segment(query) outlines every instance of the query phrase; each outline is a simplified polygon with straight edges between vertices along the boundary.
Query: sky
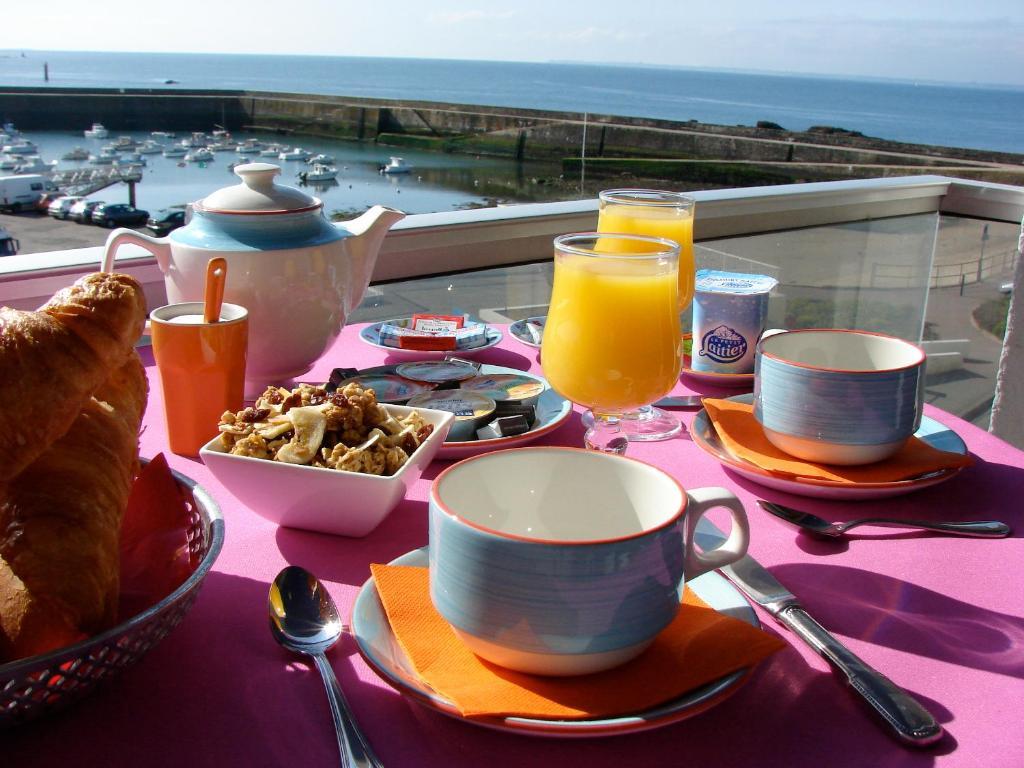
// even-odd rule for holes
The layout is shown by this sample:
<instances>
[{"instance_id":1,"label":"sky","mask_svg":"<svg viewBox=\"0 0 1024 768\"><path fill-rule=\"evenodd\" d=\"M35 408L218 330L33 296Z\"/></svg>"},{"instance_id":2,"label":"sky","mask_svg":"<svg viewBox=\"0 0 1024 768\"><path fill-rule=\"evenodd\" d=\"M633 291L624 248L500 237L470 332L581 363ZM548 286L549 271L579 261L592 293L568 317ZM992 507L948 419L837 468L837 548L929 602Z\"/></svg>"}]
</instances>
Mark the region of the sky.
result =
<instances>
[{"instance_id":1,"label":"sky","mask_svg":"<svg viewBox=\"0 0 1024 768\"><path fill-rule=\"evenodd\" d=\"M1024 85L1024 2L1017 0L861 0L855 2L775 0L449 0L295 0L289 4L274 0L208 0L200 5L107 0L84 15L81 0L47 0L43 2L5 1L0 28L0 49L299 54L439 58L508 61L555 61L624 63L939 81Z\"/></svg>"}]
</instances>

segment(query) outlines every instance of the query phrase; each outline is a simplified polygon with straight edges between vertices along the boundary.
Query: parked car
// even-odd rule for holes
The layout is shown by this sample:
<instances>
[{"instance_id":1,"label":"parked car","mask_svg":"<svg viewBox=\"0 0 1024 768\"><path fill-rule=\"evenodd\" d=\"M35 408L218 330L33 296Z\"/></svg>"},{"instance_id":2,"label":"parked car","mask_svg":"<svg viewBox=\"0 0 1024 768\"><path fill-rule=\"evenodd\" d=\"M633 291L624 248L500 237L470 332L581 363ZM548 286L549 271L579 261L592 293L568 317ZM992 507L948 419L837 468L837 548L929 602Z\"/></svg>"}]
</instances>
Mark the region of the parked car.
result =
<instances>
[{"instance_id":1,"label":"parked car","mask_svg":"<svg viewBox=\"0 0 1024 768\"><path fill-rule=\"evenodd\" d=\"M35 210L44 214L48 213L49 205L55 200L66 196L66 193L58 191L44 192L35 204Z\"/></svg>"},{"instance_id":2,"label":"parked car","mask_svg":"<svg viewBox=\"0 0 1024 768\"><path fill-rule=\"evenodd\" d=\"M91 223L92 219L91 216L96 207L103 204L103 201L81 199L73 204L68 214L68 218L80 224L87 223Z\"/></svg>"},{"instance_id":3,"label":"parked car","mask_svg":"<svg viewBox=\"0 0 1024 768\"><path fill-rule=\"evenodd\" d=\"M0 226L0 256L9 256L16 255L20 247L20 242L4 228Z\"/></svg>"},{"instance_id":4,"label":"parked car","mask_svg":"<svg viewBox=\"0 0 1024 768\"><path fill-rule=\"evenodd\" d=\"M92 223L110 228L121 226L129 227L144 224L149 216L148 211L137 209L127 204L103 204L96 207L92 213Z\"/></svg>"},{"instance_id":5,"label":"parked car","mask_svg":"<svg viewBox=\"0 0 1024 768\"><path fill-rule=\"evenodd\" d=\"M145 226L157 236L164 236L170 232L184 225L185 221L185 209L163 209L150 216Z\"/></svg>"},{"instance_id":6,"label":"parked car","mask_svg":"<svg viewBox=\"0 0 1024 768\"><path fill-rule=\"evenodd\" d=\"M50 205L48 209L48 213L51 217L59 219L67 219L71 208L75 203L85 199L78 196L65 196L56 199Z\"/></svg>"}]
</instances>

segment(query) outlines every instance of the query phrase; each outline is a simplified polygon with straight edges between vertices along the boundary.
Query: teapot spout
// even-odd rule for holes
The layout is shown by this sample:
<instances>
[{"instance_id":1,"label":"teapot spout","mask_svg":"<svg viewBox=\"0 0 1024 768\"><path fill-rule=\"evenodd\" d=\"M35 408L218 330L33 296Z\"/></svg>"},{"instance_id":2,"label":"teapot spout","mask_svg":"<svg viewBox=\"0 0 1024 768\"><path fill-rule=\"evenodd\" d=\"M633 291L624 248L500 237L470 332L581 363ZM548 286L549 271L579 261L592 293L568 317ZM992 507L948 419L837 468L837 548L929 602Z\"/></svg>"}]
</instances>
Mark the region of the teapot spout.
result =
<instances>
[{"instance_id":1,"label":"teapot spout","mask_svg":"<svg viewBox=\"0 0 1024 768\"><path fill-rule=\"evenodd\" d=\"M352 278L346 314L359 305L370 281L380 247L385 236L392 225L404 218L406 214L398 210L380 205L376 205L354 220L337 224L339 228L345 230L352 236L347 243L352 264Z\"/></svg>"}]
</instances>

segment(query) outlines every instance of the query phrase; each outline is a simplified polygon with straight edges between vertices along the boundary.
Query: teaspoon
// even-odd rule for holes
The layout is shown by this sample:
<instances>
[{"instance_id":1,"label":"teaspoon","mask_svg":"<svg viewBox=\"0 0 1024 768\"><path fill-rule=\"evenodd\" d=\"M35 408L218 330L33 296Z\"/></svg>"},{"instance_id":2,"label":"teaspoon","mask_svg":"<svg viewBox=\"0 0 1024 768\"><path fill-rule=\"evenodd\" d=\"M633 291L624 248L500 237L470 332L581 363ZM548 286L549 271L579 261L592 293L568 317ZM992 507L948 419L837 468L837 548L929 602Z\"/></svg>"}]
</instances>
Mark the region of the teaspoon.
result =
<instances>
[{"instance_id":1,"label":"teaspoon","mask_svg":"<svg viewBox=\"0 0 1024 768\"><path fill-rule=\"evenodd\" d=\"M336 606L325 588L313 574L298 566L290 566L283 569L274 580L267 598L271 632L277 642L289 650L311 656L324 681L327 692L344 768L383 768L362 734L356 722L325 654L339 639L343 628Z\"/></svg>"},{"instance_id":2,"label":"teaspoon","mask_svg":"<svg viewBox=\"0 0 1024 768\"><path fill-rule=\"evenodd\" d=\"M861 518L842 523L830 523L815 515L763 500L758 500L758 504L768 512L780 518L812 533L833 538L841 537L849 529L863 525L928 530L953 535L984 538L1004 538L1012 532L1005 523L994 521L940 522L884 518Z\"/></svg>"}]
</instances>

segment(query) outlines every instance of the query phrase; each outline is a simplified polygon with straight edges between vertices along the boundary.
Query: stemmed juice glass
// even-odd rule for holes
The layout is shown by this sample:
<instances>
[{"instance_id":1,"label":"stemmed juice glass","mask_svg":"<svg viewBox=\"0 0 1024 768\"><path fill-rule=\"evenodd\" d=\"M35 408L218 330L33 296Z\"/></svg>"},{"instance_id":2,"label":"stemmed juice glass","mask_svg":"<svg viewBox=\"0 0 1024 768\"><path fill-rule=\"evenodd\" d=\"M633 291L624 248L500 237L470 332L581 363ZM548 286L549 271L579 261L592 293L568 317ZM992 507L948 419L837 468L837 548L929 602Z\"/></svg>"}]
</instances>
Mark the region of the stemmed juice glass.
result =
<instances>
[{"instance_id":1,"label":"stemmed juice glass","mask_svg":"<svg viewBox=\"0 0 1024 768\"><path fill-rule=\"evenodd\" d=\"M678 309L680 313L688 309L694 294L695 270L693 243L694 198L677 192L640 189L614 189L601 192L598 232L634 234L666 238L679 244L679 282ZM624 415L623 431L629 439L647 441L669 439L682 431L682 423L671 414L646 403L639 408Z\"/></svg>"},{"instance_id":2,"label":"stemmed juice glass","mask_svg":"<svg viewBox=\"0 0 1024 768\"><path fill-rule=\"evenodd\" d=\"M554 281L541 349L542 370L552 387L570 400L593 410L593 422L584 439L588 448L618 453L624 452L628 442L621 430L621 415L666 395L675 386L680 370L678 244L663 238L623 234L578 233L560 236L554 240Z\"/></svg>"}]
</instances>

